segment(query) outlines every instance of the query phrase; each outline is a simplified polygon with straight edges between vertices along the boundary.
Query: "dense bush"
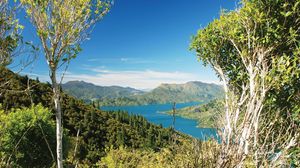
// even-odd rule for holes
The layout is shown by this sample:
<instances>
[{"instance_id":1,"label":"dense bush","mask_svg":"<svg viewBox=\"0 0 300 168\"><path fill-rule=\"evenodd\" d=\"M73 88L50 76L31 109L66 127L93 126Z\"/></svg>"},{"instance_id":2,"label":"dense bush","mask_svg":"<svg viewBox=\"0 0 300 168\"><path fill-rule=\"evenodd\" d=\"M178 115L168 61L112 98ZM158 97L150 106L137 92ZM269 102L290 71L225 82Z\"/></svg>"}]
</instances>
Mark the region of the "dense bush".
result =
<instances>
[{"instance_id":1,"label":"dense bush","mask_svg":"<svg viewBox=\"0 0 300 168\"><path fill-rule=\"evenodd\" d=\"M55 127L54 123L51 119L51 113L48 109L41 106L42 105L37 105L29 108L11 109L11 113L6 113L1 108L0 113L0 157L1 159L0 166L9 165L13 167L50 167L53 163L55 151ZM50 152L54 152L54 154Z\"/></svg>"},{"instance_id":2,"label":"dense bush","mask_svg":"<svg viewBox=\"0 0 300 168\"><path fill-rule=\"evenodd\" d=\"M108 168L113 168L117 167L122 168L138 167L157 168L189 168L210 167L214 167L216 164L216 157L219 151L218 144L212 141L203 142L193 139L195 140L178 139L179 143L163 149L158 152L151 150L136 149L132 149L121 147L117 149L111 148L107 148L107 155L100 160L97 164L99 167Z\"/></svg>"}]
</instances>

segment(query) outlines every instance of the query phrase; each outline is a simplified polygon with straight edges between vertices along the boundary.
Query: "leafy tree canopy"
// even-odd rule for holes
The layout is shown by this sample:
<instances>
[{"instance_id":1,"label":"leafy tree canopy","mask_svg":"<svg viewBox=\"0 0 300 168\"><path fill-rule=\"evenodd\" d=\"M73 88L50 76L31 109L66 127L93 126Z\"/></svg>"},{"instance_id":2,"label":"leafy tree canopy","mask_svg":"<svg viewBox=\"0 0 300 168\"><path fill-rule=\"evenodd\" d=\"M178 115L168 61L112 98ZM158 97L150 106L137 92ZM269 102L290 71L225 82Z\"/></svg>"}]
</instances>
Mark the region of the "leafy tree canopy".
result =
<instances>
[{"instance_id":1,"label":"leafy tree canopy","mask_svg":"<svg viewBox=\"0 0 300 168\"><path fill-rule=\"evenodd\" d=\"M13 51L18 47L18 42L21 40L20 31L23 27L24 26L19 25L18 21L15 16L15 11L17 10L11 7L10 7L7 0L1 0L0 3L0 64L1 66L5 66L12 62Z\"/></svg>"},{"instance_id":2,"label":"leafy tree canopy","mask_svg":"<svg viewBox=\"0 0 300 168\"><path fill-rule=\"evenodd\" d=\"M199 59L205 64L216 65L221 68L224 73L228 82L239 94L243 86L249 79L248 70L245 64L255 64L259 54L266 54L266 60L269 71L265 79L269 84L270 90L268 102L278 108L290 108L293 112L295 119L299 121L299 106L298 104L300 92L299 87L300 82L299 78L300 72L300 37L299 33L300 21L299 17L300 13L300 0L287 1L281 0L259 0L249 1L243 0L240 8L234 11L227 12L223 11L219 19L216 19L203 29L199 30L198 34L194 37L190 48L196 51Z\"/></svg>"}]
</instances>

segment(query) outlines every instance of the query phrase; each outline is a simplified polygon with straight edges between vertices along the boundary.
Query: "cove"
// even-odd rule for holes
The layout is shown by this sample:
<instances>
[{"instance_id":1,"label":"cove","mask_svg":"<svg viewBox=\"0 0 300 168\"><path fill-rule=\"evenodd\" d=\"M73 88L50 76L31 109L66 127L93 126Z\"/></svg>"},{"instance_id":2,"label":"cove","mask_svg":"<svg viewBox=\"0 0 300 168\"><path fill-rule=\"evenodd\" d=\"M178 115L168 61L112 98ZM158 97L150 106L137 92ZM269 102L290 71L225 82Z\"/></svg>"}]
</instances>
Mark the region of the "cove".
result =
<instances>
[{"instance_id":1,"label":"cove","mask_svg":"<svg viewBox=\"0 0 300 168\"><path fill-rule=\"evenodd\" d=\"M130 114L135 114L140 115L144 117L149 121L157 125L162 124L163 127L168 128L166 127L171 127L173 119L172 116L162 113L161 112L167 111L172 109L172 104L152 104L152 105L130 106L105 106L101 107L101 110L108 111L118 111L116 110L126 111ZM183 117L176 116L175 128L176 130L194 137L203 140L214 137L213 138L217 139L217 133L215 129L211 128L198 128L197 126L197 122L196 120L181 118ZM195 105L200 104L196 102L191 102L189 103L184 103L176 104L177 109Z\"/></svg>"}]
</instances>

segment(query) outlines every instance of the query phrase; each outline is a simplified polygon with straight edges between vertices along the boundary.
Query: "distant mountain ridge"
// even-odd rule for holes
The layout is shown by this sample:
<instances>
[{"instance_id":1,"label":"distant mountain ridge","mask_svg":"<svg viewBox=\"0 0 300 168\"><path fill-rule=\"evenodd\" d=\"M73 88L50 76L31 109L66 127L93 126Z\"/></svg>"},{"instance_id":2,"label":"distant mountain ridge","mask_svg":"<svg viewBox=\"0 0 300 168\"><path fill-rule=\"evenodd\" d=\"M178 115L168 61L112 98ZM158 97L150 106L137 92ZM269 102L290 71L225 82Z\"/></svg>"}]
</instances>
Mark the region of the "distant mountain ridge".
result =
<instances>
[{"instance_id":1,"label":"distant mountain ridge","mask_svg":"<svg viewBox=\"0 0 300 168\"><path fill-rule=\"evenodd\" d=\"M143 91L128 87L112 86L100 86L89 83L82 81L70 81L62 85L63 90L69 94L80 99L87 100L99 99L108 98L126 97L141 94L145 92Z\"/></svg>"},{"instance_id":2,"label":"distant mountain ridge","mask_svg":"<svg viewBox=\"0 0 300 168\"><path fill-rule=\"evenodd\" d=\"M224 93L222 87L216 84L211 84L198 81L194 81L188 82L184 84L162 84L156 88L148 92L144 92L136 89L131 88L127 88L116 86L107 87L99 86L81 81L76 82L72 81L65 84L63 86L64 91L78 98L88 100L94 100L98 99L101 105L119 106L122 105L136 105L157 104L161 104L175 102L179 103L190 102L207 102L214 99L222 97Z\"/></svg>"},{"instance_id":3,"label":"distant mountain ridge","mask_svg":"<svg viewBox=\"0 0 300 168\"><path fill-rule=\"evenodd\" d=\"M223 94L223 90L221 86L215 84L211 84L205 83L198 81L192 81L184 84L162 84L156 88L149 92L145 93L141 95L134 96L135 100L139 104L161 104L175 102L179 103L190 102L207 102L214 99L221 97Z\"/></svg>"}]
</instances>

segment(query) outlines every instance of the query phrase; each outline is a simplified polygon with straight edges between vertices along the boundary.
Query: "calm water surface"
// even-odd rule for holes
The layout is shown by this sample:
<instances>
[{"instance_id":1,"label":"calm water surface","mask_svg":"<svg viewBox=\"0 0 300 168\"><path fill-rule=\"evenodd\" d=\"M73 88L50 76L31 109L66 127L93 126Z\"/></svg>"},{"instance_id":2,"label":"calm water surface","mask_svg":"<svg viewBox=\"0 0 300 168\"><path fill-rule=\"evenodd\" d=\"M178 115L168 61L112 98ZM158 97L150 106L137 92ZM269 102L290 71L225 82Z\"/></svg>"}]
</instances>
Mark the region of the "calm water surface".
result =
<instances>
[{"instance_id":1,"label":"calm water surface","mask_svg":"<svg viewBox=\"0 0 300 168\"><path fill-rule=\"evenodd\" d=\"M172 104L160 104L156 105L152 105L132 106L105 106L101 107L101 109L106 111L115 110L119 110L126 111L133 114L137 114L143 116L149 121L156 124L162 124L164 128L165 127L170 127L172 124L172 120L173 122L172 116L165 114L164 114L160 112L171 110L172 108ZM203 140L209 137L213 137L216 138L216 130L212 128L197 128L197 122L196 120L181 118L183 117L176 116L175 129L179 131L192 136ZM199 104L200 103L191 102L193 103L186 103L176 104L177 109Z\"/></svg>"}]
</instances>

